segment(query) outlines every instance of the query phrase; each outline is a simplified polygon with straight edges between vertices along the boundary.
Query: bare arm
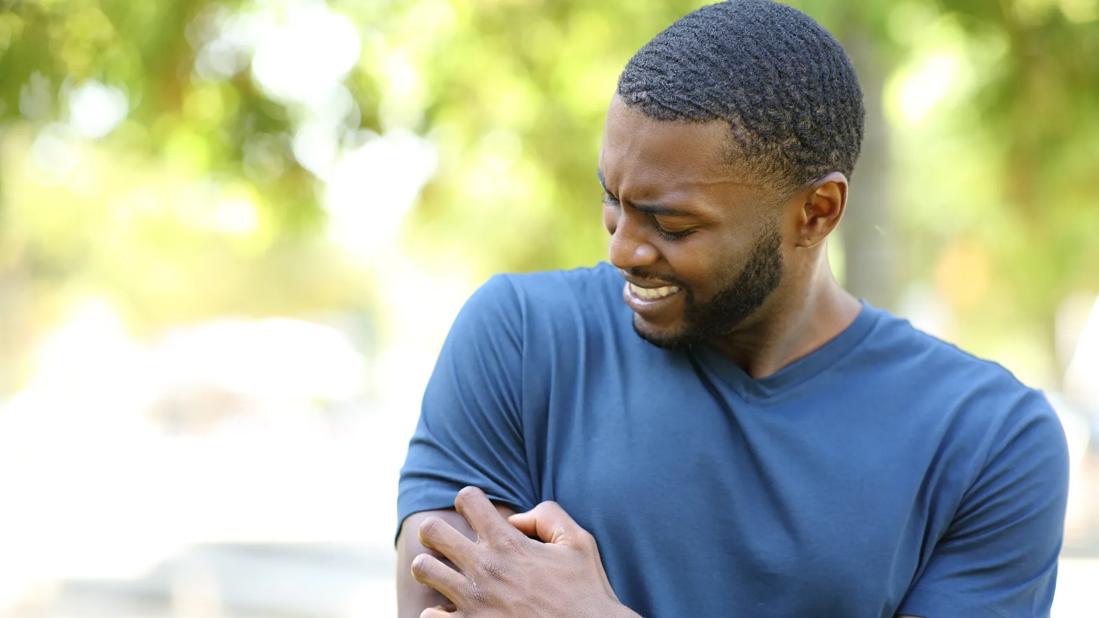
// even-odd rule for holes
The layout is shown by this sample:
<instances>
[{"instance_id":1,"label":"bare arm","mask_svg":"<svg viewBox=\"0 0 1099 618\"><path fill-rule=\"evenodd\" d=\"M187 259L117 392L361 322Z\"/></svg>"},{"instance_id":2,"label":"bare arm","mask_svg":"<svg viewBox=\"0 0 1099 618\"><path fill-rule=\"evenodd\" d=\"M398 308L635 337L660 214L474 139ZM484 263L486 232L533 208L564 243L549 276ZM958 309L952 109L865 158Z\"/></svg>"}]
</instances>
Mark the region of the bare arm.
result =
<instances>
[{"instance_id":1,"label":"bare arm","mask_svg":"<svg viewBox=\"0 0 1099 618\"><path fill-rule=\"evenodd\" d=\"M464 518L453 509L418 512L406 518L402 525L397 542L397 572L398 618L418 618L423 610L430 607L450 604L445 597L433 589L416 581L412 576L411 567L412 560L421 553L426 553L442 559L439 553L423 546L419 538L419 526L428 517L439 517L470 539L475 541L476 535ZM496 504L496 509L502 516L507 517L516 512L508 506Z\"/></svg>"},{"instance_id":2,"label":"bare arm","mask_svg":"<svg viewBox=\"0 0 1099 618\"><path fill-rule=\"evenodd\" d=\"M452 607L429 609L420 614L424 618L483 615L520 616L541 615L549 611L558 616L598 616L602 618L638 618L637 614L621 604L610 585L601 561L595 539L554 502L542 502L530 511L505 518L501 509L490 501L483 491L475 487L466 487L459 492L455 501L456 510L477 534L477 541L472 540L440 517L427 516L420 524L418 536L423 545L436 550L450 560L452 565L424 552L411 560L410 570L416 580L441 592L452 602Z\"/></svg>"}]
</instances>

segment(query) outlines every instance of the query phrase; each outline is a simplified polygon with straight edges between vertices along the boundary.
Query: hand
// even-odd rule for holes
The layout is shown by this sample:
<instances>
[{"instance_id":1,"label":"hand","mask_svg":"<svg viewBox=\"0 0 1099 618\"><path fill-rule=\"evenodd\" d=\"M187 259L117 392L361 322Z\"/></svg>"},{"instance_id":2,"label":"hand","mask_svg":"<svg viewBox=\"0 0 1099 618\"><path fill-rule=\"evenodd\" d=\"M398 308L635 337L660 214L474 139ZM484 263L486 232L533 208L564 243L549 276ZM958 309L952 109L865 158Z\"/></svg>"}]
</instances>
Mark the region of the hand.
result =
<instances>
[{"instance_id":1,"label":"hand","mask_svg":"<svg viewBox=\"0 0 1099 618\"><path fill-rule=\"evenodd\" d=\"M430 608L421 613L421 618L477 618L527 616L598 617L637 616L618 601L606 577L594 538L554 502L544 502L527 512L503 518L479 488L466 487L456 496L455 507L477 534L477 541L470 540L440 518L432 517L424 520L418 532L422 545L438 552L456 566L458 571L429 554L420 554L412 561L412 573L416 580L437 590L451 601L453 606Z\"/></svg>"}]
</instances>

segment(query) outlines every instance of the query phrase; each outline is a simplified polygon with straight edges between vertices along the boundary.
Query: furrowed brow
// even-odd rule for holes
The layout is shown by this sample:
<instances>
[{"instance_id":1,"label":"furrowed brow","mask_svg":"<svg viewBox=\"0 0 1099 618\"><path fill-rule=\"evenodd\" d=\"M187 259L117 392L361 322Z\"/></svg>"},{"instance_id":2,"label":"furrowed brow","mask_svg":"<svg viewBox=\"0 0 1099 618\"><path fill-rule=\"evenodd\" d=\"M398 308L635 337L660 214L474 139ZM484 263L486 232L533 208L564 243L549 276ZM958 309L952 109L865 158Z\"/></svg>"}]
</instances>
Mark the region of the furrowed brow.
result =
<instances>
[{"instance_id":1,"label":"furrowed brow","mask_svg":"<svg viewBox=\"0 0 1099 618\"><path fill-rule=\"evenodd\" d=\"M657 204L642 204L634 202L630 202L630 206L636 210L650 215L674 217L681 217L690 216L690 213L670 207Z\"/></svg>"},{"instance_id":2,"label":"furrowed brow","mask_svg":"<svg viewBox=\"0 0 1099 618\"><path fill-rule=\"evenodd\" d=\"M658 204L646 204L630 202L630 206L635 209L646 214L658 216L667 216L671 217L680 216L690 216L690 213L670 207ZM609 195L613 195L606 186L605 178L601 169L597 168L597 176L604 191Z\"/></svg>"}]
</instances>

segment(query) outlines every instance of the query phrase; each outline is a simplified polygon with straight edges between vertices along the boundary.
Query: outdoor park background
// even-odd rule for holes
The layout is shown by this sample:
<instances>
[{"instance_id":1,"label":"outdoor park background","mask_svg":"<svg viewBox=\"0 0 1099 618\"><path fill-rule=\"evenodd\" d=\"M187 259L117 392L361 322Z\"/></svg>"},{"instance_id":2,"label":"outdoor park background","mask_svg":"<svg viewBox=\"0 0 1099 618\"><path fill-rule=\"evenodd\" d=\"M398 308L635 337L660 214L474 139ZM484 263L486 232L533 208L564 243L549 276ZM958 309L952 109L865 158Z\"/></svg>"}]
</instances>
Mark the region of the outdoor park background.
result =
<instances>
[{"instance_id":1,"label":"outdoor park background","mask_svg":"<svg viewBox=\"0 0 1099 618\"><path fill-rule=\"evenodd\" d=\"M491 273L589 265L606 254L595 169L603 115L619 71L631 53L669 22L702 3L658 0L428 0L264 1L0 0L0 616L391 616L396 477L418 410L419 395L450 321L466 296ZM842 235L831 244L833 262L852 290L1046 389L1062 415L1072 446L1073 484L1056 617L1085 616L1099 603L1099 193L1099 0L808 0L797 3L842 39L860 72L868 109L867 137Z\"/></svg>"}]
</instances>

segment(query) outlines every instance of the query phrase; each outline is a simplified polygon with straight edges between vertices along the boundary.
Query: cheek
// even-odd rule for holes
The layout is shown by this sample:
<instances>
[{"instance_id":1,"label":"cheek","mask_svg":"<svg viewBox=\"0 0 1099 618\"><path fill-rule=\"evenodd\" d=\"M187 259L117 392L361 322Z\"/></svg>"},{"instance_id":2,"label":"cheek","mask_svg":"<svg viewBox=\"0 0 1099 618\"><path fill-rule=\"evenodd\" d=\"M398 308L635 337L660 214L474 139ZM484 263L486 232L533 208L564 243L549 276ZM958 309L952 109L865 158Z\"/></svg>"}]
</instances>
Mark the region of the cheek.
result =
<instances>
[{"instance_id":1,"label":"cheek","mask_svg":"<svg viewBox=\"0 0 1099 618\"><path fill-rule=\"evenodd\" d=\"M609 234L613 235L616 229L617 217L616 210L612 207L604 204L602 208L602 219L604 227Z\"/></svg>"},{"instance_id":2,"label":"cheek","mask_svg":"<svg viewBox=\"0 0 1099 618\"><path fill-rule=\"evenodd\" d=\"M699 243L695 246L687 244L666 249L665 256L678 279L690 289L696 302L705 302L724 289L739 272L738 265L742 263L736 259L734 253L727 244L712 243Z\"/></svg>"},{"instance_id":3,"label":"cheek","mask_svg":"<svg viewBox=\"0 0 1099 618\"><path fill-rule=\"evenodd\" d=\"M663 243L660 247L663 257L672 271L676 279L687 286L697 296L706 296L712 287L714 271L714 256L705 243L691 243L689 237L674 243Z\"/></svg>"}]
</instances>

